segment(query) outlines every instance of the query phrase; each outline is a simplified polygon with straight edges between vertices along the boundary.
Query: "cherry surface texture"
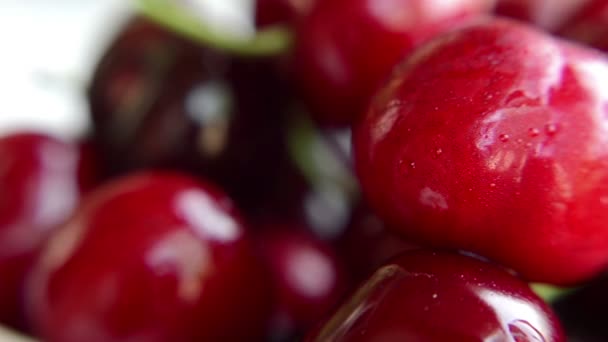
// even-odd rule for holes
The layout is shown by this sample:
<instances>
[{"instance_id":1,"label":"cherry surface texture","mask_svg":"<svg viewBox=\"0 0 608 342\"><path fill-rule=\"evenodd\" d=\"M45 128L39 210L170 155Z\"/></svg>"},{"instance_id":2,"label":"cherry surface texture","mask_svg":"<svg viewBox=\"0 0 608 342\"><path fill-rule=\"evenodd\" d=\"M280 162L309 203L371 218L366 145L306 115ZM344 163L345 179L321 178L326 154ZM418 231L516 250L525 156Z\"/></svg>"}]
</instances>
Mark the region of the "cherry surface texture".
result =
<instances>
[{"instance_id":1,"label":"cherry surface texture","mask_svg":"<svg viewBox=\"0 0 608 342\"><path fill-rule=\"evenodd\" d=\"M402 234L434 245L474 251L514 269L530 280L567 284L582 282L603 270L608 263L608 116L608 63L603 55L553 38L529 27L504 19L488 19L470 27L441 37L422 48L401 66L388 85L380 91L363 119L355 128L354 139L356 166L363 190L378 215Z\"/></svg>"},{"instance_id":2,"label":"cherry surface texture","mask_svg":"<svg viewBox=\"0 0 608 342\"><path fill-rule=\"evenodd\" d=\"M381 268L322 326L308 337L308 341L334 341L365 342L369 341L464 342L506 341L525 342L561 342L565 340L557 319L548 306L530 290L527 284L499 267L464 255L421 251L403 254Z\"/></svg>"}]
</instances>

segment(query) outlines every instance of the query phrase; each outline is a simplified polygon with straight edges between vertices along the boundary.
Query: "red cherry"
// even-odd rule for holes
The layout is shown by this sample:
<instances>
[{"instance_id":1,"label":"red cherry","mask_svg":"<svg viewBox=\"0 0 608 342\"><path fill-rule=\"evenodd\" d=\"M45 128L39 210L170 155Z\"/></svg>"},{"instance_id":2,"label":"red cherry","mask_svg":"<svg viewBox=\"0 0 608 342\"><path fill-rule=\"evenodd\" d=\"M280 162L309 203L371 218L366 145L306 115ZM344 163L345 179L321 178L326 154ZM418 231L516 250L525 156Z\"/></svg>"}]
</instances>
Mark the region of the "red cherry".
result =
<instances>
[{"instance_id":1,"label":"red cherry","mask_svg":"<svg viewBox=\"0 0 608 342\"><path fill-rule=\"evenodd\" d=\"M246 211L259 204L280 173L280 165L288 160L284 137L284 106L288 95L276 69L275 61L269 58L248 58L231 56L188 41L144 19L136 18L125 29L107 51L97 67L89 91L89 95L96 142L106 157L106 164L112 166L115 175L135 169L154 167L176 169L201 175L219 185Z\"/></svg>"},{"instance_id":2,"label":"red cherry","mask_svg":"<svg viewBox=\"0 0 608 342\"><path fill-rule=\"evenodd\" d=\"M571 20L567 22L559 32L564 37L584 43L596 48L608 51L608 0L590 0L592 1L582 8Z\"/></svg>"},{"instance_id":3,"label":"red cherry","mask_svg":"<svg viewBox=\"0 0 608 342\"><path fill-rule=\"evenodd\" d=\"M299 229L290 224L275 224L271 226L259 237L261 250L273 276L275 288L276 302L272 330L277 334L287 336L300 332L304 332L321 318L329 313L339 301L347 287L347 280L344 266L332 248L303 229Z\"/></svg>"},{"instance_id":4,"label":"red cherry","mask_svg":"<svg viewBox=\"0 0 608 342\"><path fill-rule=\"evenodd\" d=\"M521 342L544 341L559 342L565 340L557 319L548 306L522 281L497 266L463 255L422 251L403 254L379 270L324 324L320 330L309 337L310 341L422 341L426 342L463 341L514 341Z\"/></svg>"},{"instance_id":5,"label":"red cherry","mask_svg":"<svg viewBox=\"0 0 608 342\"><path fill-rule=\"evenodd\" d=\"M25 277L31 266L37 253L50 232L69 218L79 201L82 193L92 185L92 173L85 172L89 158L79 146L37 133L19 133L0 137L0 321L25 330L22 303L22 288Z\"/></svg>"},{"instance_id":6,"label":"red cherry","mask_svg":"<svg viewBox=\"0 0 608 342\"><path fill-rule=\"evenodd\" d=\"M316 118L325 124L348 124L363 111L374 91L388 76L393 66L420 44L441 32L447 31L466 20L492 10L494 0L459 0L455 1L437 0L332 0L330 1L319 1L308 16L304 17L298 29L292 68L303 96Z\"/></svg>"},{"instance_id":7,"label":"red cherry","mask_svg":"<svg viewBox=\"0 0 608 342\"><path fill-rule=\"evenodd\" d=\"M559 28L577 11L586 3L593 0L498 0L496 11L497 14L506 16L529 22L538 27L552 31Z\"/></svg>"},{"instance_id":8,"label":"red cherry","mask_svg":"<svg viewBox=\"0 0 608 342\"><path fill-rule=\"evenodd\" d=\"M356 166L363 190L378 215L402 233L433 245L473 251L512 267L529 279L560 284L572 284L588 279L608 266L608 147L606 118L608 114L608 61L594 51L571 45L513 21L491 19L457 32L443 36L423 47L404 64L385 88L381 90L364 118L355 129L354 140Z\"/></svg>"},{"instance_id":9,"label":"red cherry","mask_svg":"<svg viewBox=\"0 0 608 342\"><path fill-rule=\"evenodd\" d=\"M177 174L163 173L145 173L130 176L109 184L88 197L76 216L62 229L55 232L44 251L28 282L29 313L42 338L49 341L163 341L256 340L262 337L269 312L269 287L264 268L256 258L244 225L228 198L214 187Z\"/></svg>"}]
</instances>

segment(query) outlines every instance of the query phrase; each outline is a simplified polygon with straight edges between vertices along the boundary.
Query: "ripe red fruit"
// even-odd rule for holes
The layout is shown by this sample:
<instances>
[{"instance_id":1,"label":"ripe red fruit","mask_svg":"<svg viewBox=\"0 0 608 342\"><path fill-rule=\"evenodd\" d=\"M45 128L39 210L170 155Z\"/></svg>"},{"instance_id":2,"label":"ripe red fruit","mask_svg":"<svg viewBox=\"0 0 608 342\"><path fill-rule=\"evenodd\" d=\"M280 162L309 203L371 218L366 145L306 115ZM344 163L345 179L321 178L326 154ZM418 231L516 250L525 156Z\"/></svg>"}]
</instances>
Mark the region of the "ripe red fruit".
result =
<instances>
[{"instance_id":1,"label":"ripe red fruit","mask_svg":"<svg viewBox=\"0 0 608 342\"><path fill-rule=\"evenodd\" d=\"M284 337L297 333L304 332L320 319L328 314L340 300L347 288L347 276L343 264L331 247L304 230L289 224L272 224L259 238L260 248L273 277L275 299L274 320L272 328L277 337Z\"/></svg>"},{"instance_id":2,"label":"ripe red fruit","mask_svg":"<svg viewBox=\"0 0 608 342\"><path fill-rule=\"evenodd\" d=\"M319 1L308 16L304 17L298 28L292 68L298 85L306 102L317 119L323 123L343 125L348 124L364 110L375 89L387 78L393 66L417 46L438 34L452 29L466 20L490 11L494 4L494 0L459 0L455 1L437 0L333 0L329 1Z\"/></svg>"},{"instance_id":3,"label":"ripe red fruit","mask_svg":"<svg viewBox=\"0 0 608 342\"><path fill-rule=\"evenodd\" d=\"M22 291L23 282L40 248L50 232L69 218L77 205L83 192L93 185L93 176L87 164L91 159L79 146L46 135L35 133L21 133L0 137L0 322L25 329L23 316Z\"/></svg>"},{"instance_id":4,"label":"ripe red fruit","mask_svg":"<svg viewBox=\"0 0 608 342\"><path fill-rule=\"evenodd\" d=\"M570 284L583 281L603 270L608 263L608 130L606 122L608 114L608 61L599 53L563 42L514 21L491 19L460 31L445 35L423 47L404 64L377 96L366 115L355 129L354 140L356 166L363 190L378 215L402 233L433 245L473 251L513 268L529 279L560 284Z\"/></svg>"},{"instance_id":5,"label":"ripe red fruit","mask_svg":"<svg viewBox=\"0 0 608 342\"><path fill-rule=\"evenodd\" d=\"M95 71L88 94L94 126L95 141L102 151L108 165L112 167L115 174L142 168L170 168L201 175L222 187L245 211L259 204L280 172L279 165L288 159L284 139L284 108L288 95L276 69L275 60L268 58L250 58L231 56L207 47L200 46L141 18L137 18L128 25L106 52Z\"/></svg>"},{"instance_id":6,"label":"ripe red fruit","mask_svg":"<svg viewBox=\"0 0 608 342\"><path fill-rule=\"evenodd\" d=\"M608 0L590 0L592 1L582 8L571 20L567 22L559 32L564 37L584 43L596 48L608 51Z\"/></svg>"},{"instance_id":7,"label":"ripe red fruit","mask_svg":"<svg viewBox=\"0 0 608 342\"><path fill-rule=\"evenodd\" d=\"M529 22L538 27L552 31L560 27L576 13L582 6L591 0L498 0L496 11L497 14L506 16Z\"/></svg>"},{"instance_id":8,"label":"ripe red fruit","mask_svg":"<svg viewBox=\"0 0 608 342\"><path fill-rule=\"evenodd\" d=\"M214 187L177 174L165 173L144 173L127 177L105 186L87 198L77 214L67 225L54 233L28 281L28 297L29 313L42 339L50 341L162 341L257 340L262 338L269 313L269 285L265 270L255 255L244 225L228 198Z\"/></svg>"},{"instance_id":9,"label":"ripe red fruit","mask_svg":"<svg viewBox=\"0 0 608 342\"><path fill-rule=\"evenodd\" d=\"M423 251L403 254L379 270L315 333L308 337L308 341L423 341L427 342L462 341L544 341L559 342L565 340L557 319L550 309L524 282L497 266L463 255Z\"/></svg>"}]
</instances>

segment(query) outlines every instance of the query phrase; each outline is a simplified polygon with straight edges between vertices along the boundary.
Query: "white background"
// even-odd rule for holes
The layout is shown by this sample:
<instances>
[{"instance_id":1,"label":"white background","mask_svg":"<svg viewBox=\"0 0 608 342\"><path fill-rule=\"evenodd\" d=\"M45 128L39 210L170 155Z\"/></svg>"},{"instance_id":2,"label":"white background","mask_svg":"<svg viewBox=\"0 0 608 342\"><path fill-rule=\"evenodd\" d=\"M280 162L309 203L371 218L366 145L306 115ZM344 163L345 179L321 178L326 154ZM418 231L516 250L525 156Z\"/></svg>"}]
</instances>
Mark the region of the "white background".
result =
<instances>
[{"instance_id":1,"label":"white background","mask_svg":"<svg viewBox=\"0 0 608 342\"><path fill-rule=\"evenodd\" d=\"M84 91L93 67L104 47L131 12L128 0L0 0L0 134L26 128L44 131L70 138L79 136L86 131L88 123L88 114L84 95Z\"/></svg>"}]
</instances>

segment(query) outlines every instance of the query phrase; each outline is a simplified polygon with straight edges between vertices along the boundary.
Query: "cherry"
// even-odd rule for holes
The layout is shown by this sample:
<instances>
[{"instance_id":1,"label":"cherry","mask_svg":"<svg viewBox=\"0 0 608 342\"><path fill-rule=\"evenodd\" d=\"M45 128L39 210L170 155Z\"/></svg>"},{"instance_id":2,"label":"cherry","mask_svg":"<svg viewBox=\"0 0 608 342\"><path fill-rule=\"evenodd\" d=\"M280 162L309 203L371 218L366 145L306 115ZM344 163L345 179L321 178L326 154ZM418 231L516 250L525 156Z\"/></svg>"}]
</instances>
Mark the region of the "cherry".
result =
<instances>
[{"instance_id":1,"label":"cherry","mask_svg":"<svg viewBox=\"0 0 608 342\"><path fill-rule=\"evenodd\" d=\"M522 281L499 267L468 256L438 252L421 251L404 253L377 271L317 332L310 335L309 341L459 341L516 341L521 342L544 341L558 342L565 340L557 319L548 306Z\"/></svg>"},{"instance_id":2,"label":"cherry","mask_svg":"<svg viewBox=\"0 0 608 342\"><path fill-rule=\"evenodd\" d=\"M284 108L288 93L276 68L275 62L272 58L235 57L188 41L142 18L135 18L123 31L102 58L93 77L89 93L96 142L104 153L107 165L114 166L113 173L119 175L127 171L149 167L160 167L187 171L202 176L220 185L245 210L256 207L282 169L278 166L286 162L287 154L284 139Z\"/></svg>"},{"instance_id":3,"label":"cherry","mask_svg":"<svg viewBox=\"0 0 608 342\"><path fill-rule=\"evenodd\" d=\"M522 24L504 19L488 19L460 31L445 35L423 47L404 64L377 96L366 115L355 128L354 139L356 168L366 197L379 216L402 234L433 245L467 250L486 256L518 271L527 279L558 284L571 284L587 280L608 266L608 231L604 225L608 220L608 150L605 122L608 111L608 93L604 85L608 80L608 62L601 54L556 39Z\"/></svg>"},{"instance_id":4,"label":"cherry","mask_svg":"<svg viewBox=\"0 0 608 342\"><path fill-rule=\"evenodd\" d=\"M590 0L592 1L582 8L572 19L567 22L559 32L564 37L584 43L596 48L608 51L608 0Z\"/></svg>"},{"instance_id":5,"label":"cherry","mask_svg":"<svg viewBox=\"0 0 608 342\"><path fill-rule=\"evenodd\" d=\"M42 245L51 231L63 223L71 216L83 193L94 184L94 174L89 167L93 157L84 149L75 144L67 142L39 133L28 133L22 132L0 137L0 321L22 330L26 329L23 315L22 290L25 277Z\"/></svg>"},{"instance_id":6,"label":"cherry","mask_svg":"<svg viewBox=\"0 0 608 342\"><path fill-rule=\"evenodd\" d=\"M54 233L29 278L27 292L29 313L42 339L50 341L158 341L257 340L262 337L269 313L269 284L265 269L257 258L245 227L230 200L213 186L176 173L147 172L135 174L107 184L92 194L66 226Z\"/></svg>"},{"instance_id":7,"label":"cherry","mask_svg":"<svg viewBox=\"0 0 608 342\"><path fill-rule=\"evenodd\" d=\"M529 22L541 28L553 31L559 28L568 20L586 3L591 0L498 0L496 11L497 14Z\"/></svg>"},{"instance_id":8,"label":"cherry","mask_svg":"<svg viewBox=\"0 0 608 342\"><path fill-rule=\"evenodd\" d=\"M393 66L420 44L441 32L450 30L464 21L491 10L494 0L460 0L454 1L434 0L332 0L330 1L319 1L308 16L304 17L298 28L292 67L297 83L306 102L314 116L322 123L336 125L348 124L363 111L374 91L388 76Z\"/></svg>"},{"instance_id":9,"label":"cherry","mask_svg":"<svg viewBox=\"0 0 608 342\"><path fill-rule=\"evenodd\" d=\"M305 229L289 223L276 223L266 226L265 231L259 236L260 248L271 271L274 280L276 300L272 331L276 334L275 338L288 336L304 332L322 317L329 313L339 301L347 288L348 281L343 264L331 247L311 234Z\"/></svg>"}]
</instances>

